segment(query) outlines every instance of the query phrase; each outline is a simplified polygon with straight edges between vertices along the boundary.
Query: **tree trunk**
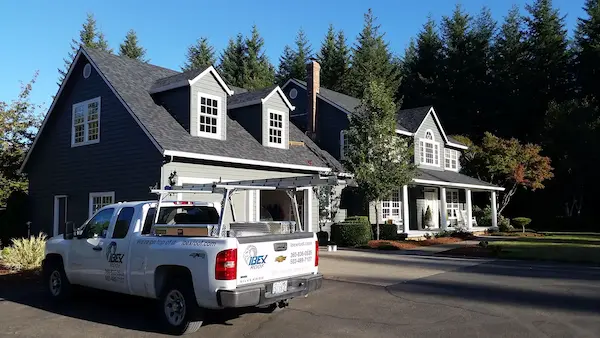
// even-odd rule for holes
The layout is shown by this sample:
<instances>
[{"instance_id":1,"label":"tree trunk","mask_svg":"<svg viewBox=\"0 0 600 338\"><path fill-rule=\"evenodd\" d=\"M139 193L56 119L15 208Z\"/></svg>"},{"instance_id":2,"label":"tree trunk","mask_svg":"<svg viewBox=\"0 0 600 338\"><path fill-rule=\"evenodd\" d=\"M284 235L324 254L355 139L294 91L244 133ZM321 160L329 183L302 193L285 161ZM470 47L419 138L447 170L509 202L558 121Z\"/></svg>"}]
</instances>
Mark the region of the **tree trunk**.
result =
<instances>
[{"instance_id":1,"label":"tree trunk","mask_svg":"<svg viewBox=\"0 0 600 338\"><path fill-rule=\"evenodd\" d=\"M375 207L376 215L376 239L379 240L380 238L380 221L379 223L380 218L378 204L379 206L379 201L376 201Z\"/></svg>"},{"instance_id":2,"label":"tree trunk","mask_svg":"<svg viewBox=\"0 0 600 338\"><path fill-rule=\"evenodd\" d=\"M501 200L499 209L498 210L498 214L501 214L510 201L510 200L514 195L515 194L518 187L518 183L514 183L512 187L507 191L505 193Z\"/></svg>"}]
</instances>

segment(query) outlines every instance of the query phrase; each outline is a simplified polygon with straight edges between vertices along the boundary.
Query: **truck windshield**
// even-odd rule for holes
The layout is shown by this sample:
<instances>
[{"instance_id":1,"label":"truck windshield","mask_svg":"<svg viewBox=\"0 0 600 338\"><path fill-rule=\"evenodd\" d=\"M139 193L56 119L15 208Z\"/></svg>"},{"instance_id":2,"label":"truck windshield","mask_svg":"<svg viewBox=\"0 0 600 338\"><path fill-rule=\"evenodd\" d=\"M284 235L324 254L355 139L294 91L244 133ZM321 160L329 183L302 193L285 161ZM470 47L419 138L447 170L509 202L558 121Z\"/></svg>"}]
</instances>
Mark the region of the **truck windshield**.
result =
<instances>
[{"instance_id":1,"label":"truck windshield","mask_svg":"<svg viewBox=\"0 0 600 338\"><path fill-rule=\"evenodd\" d=\"M165 224L169 225L178 224L218 224L219 216L215 208L207 206L194 206L167 206L163 207L161 206L157 224Z\"/></svg>"}]
</instances>

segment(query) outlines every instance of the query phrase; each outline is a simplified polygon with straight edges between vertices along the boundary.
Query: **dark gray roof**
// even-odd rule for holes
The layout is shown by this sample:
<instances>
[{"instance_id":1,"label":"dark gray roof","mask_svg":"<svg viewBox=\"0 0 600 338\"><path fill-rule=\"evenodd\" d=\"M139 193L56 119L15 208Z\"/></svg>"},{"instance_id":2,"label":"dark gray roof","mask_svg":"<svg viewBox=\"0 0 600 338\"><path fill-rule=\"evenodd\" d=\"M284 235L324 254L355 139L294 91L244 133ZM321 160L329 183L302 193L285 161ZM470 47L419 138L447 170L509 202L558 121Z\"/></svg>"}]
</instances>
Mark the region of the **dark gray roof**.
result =
<instances>
[{"instance_id":1,"label":"dark gray roof","mask_svg":"<svg viewBox=\"0 0 600 338\"><path fill-rule=\"evenodd\" d=\"M233 94L238 94L246 92L248 92L248 90L243 88L238 87L227 84L230 89L235 93Z\"/></svg>"},{"instance_id":2,"label":"dark gray roof","mask_svg":"<svg viewBox=\"0 0 600 338\"><path fill-rule=\"evenodd\" d=\"M341 167L340 163L320 148L294 125L290 122L290 141L304 141L304 146L290 145L289 150L263 146L246 130L237 122L229 118L227 121L226 140L218 140L191 136L175 118L162 107L154 103L149 91L151 87L157 80L179 74L179 72L93 49L84 49L92 60L150 135L162 149L194 153L287 164L323 167Z\"/></svg>"},{"instance_id":3,"label":"dark gray roof","mask_svg":"<svg viewBox=\"0 0 600 338\"><path fill-rule=\"evenodd\" d=\"M277 86L275 85L266 88L252 91L248 91L233 95L228 98L228 105L240 104L248 102L253 102L264 98L270 94Z\"/></svg>"},{"instance_id":4,"label":"dark gray roof","mask_svg":"<svg viewBox=\"0 0 600 338\"><path fill-rule=\"evenodd\" d=\"M156 80L153 84L150 89L151 92L165 86L176 83L186 80L191 80L195 78L200 74L205 71L208 67L194 69L181 73L177 73L173 75Z\"/></svg>"},{"instance_id":5,"label":"dark gray roof","mask_svg":"<svg viewBox=\"0 0 600 338\"><path fill-rule=\"evenodd\" d=\"M429 169L417 168L417 176L416 178L425 180L456 183L474 185L489 187L497 187L497 186L463 174L457 172L451 171L446 170L446 171L433 170Z\"/></svg>"},{"instance_id":6,"label":"dark gray roof","mask_svg":"<svg viewBox=\"0 0 600 338\"><path fill-rule=\"evenodd\" d=\"M466 145L460 142L451 136L447 135L449 142L461 145L466 146Z\"/></svg>"},{"instance_id":7,"label":"dark gray roof","mask_svg":"<svg viewBox=\"0 0 600 338\"><path fill-rule=\"evenodd\" d=\"M350 96L328 89L324 87L320 87L319 93L322 97L331 101L343 108L350 113L354 112L355 108L360 105L360 100L354 97ZM305 87L307 86L307 82L297 79L293 79Z\"/></svg>"},{"instance_id":8,"label":"dark gray roof","mask_svg":"<svg viewBox=\"0 0 600 338\"><path fill-rule=\"evenodd\" d=\"M416 132L418 128L422 122L425 118L432 106L425 106L421 107L407 109L402 109L397 112L397 126L401 129L412 133Z\"/></svg>"}]
</instances>

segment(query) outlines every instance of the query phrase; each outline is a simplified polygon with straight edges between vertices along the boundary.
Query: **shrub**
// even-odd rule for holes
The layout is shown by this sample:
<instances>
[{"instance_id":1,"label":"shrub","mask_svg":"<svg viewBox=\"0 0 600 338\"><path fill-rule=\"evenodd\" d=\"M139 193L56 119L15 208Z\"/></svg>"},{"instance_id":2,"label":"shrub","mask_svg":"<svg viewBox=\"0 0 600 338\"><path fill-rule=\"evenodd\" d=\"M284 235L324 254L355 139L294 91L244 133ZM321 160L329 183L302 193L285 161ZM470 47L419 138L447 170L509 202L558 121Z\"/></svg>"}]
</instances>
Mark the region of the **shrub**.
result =
<instances>
[{"instance_id":1,"label":"shrub","mask_svg":"<svg viewBox=\"0 0 600 338\"><path fill-rule=\"evenodd\" d=\"M398 228L396 224L390 224L384 223L386 224L380 224L380 240L395 240L399 239L399 234L398 236L397 230ZM376 238L377 228L376 224L372 226L373 236L371 237Z\"/></svg>"},{"instance_id":2,"label":"shrub","mask_svg":"<svg viewBox=\"0 0 600 338\"><path fill-rule=\"evenodd\" d=\"M32 236L29 238L12 239L12 245L4 249L2 255L3 263L7 268L18 271L36 269L41 267L42 260L44 259L46 235L41 233L37 236Z\"/></svg>"},{"instance_id":3,"label":"shrub","mask_svg":"<svg viewBox=\"0 0 600 338\"><path fill-rule=\"evenodd\" d=\"M317 231L317 236L319 244L319 245L324 246L329 242L329 234L325 231L319 231L318 233Z\"/></svg>"},{"instance_id":4,"label":"shrub","mask_svg":"<svg viewBox=\"0 0 600 338\"><path fill-rule=\"evenodd\" d=\"M523 230L524 233L525 231L525 227L530 224L532 220L530 218L522 217L517 217L512 219L512 223L517 227L521 227Z\"/></svg>"},{"instance_id":5,"label":"shrub","mask_svg":"<svg viewBox=\"0 0 600 338\"><path fill-rule=\"evenodd\" d=\"M345 220L345 222L333 224L331 232L332 241L341 246L354 246L367 244L372 237L371 230L371 226L368 220L368 217L359 216L357 217L352 217Z\"/></svg>"},{"instance_id":6,"label":"shrub","mask_svg":"<svg viewBox=\"0 0 600 338\"><path fill-rule=\"evenodd\" d=\"M510 223L510 219L505 217L501 215L499 215L498 218L498 227L501 233L502 232L509 232L513 230L515 230L514 229Z\"/></svg>"}]
</instances>

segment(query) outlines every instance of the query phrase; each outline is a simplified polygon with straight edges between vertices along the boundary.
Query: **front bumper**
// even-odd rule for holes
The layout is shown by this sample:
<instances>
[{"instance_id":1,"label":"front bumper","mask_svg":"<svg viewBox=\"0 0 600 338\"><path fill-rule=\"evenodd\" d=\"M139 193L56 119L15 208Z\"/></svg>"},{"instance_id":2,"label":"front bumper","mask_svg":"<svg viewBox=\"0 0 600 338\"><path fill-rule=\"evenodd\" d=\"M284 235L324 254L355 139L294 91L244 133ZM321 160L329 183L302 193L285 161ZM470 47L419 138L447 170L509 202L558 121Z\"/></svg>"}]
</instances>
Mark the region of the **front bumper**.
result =
<instances>
[{"instance_id":1,"label":"front bumper","mask_svg":"<svg viewBox=\"0 0 600 338\"><path fill-rule=\"evenodd\" d=\"M323 277L321 273L314 274L283 279L288 281L288 287L287 292L276 294L271 294L273 282L277 282L277 280L262 284L256 284L248 286L239 287L234 290L219 290L217 293L217 299L219 306L226 308L233 308L268 305L279 301L296 297L304 296L311 292L321 288Z\"/></svg>"}]
</instances>

